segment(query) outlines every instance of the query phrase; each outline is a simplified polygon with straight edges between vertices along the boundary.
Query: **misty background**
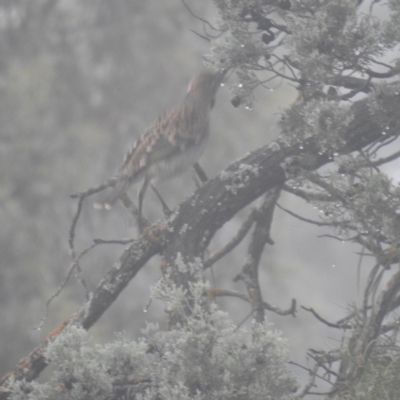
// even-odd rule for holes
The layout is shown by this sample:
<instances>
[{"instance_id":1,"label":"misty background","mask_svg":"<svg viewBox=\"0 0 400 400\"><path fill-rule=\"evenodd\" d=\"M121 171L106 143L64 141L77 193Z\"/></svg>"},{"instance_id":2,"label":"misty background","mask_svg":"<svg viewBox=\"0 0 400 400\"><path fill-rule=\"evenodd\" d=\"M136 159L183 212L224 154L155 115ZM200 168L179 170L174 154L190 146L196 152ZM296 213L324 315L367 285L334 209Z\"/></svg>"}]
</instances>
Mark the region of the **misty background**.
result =
<instances>
[{"instance_id":1,"label":"misty background","mask_svg":"<svg viewBox=\"0 0 400 400\"><path fill-rule=\"evenodd\" d=\"M37 329L44 315L46 303L62 284L71 266L68 244L68 233L76 207L76 202L69 195L96 186L116 172L127 150L159 114L182 99L191 78L204 68L202 61L208 50L208 42L192 32L202 33L203 24L191 15L180 0L148 0L142 3L129 0L2 1L0 5L0 363L0 375L11 369L41 341L49 331L79 308L85 298L85 290L74 276L50 305L49 313L41 329ZM262 262L260 281L265 301L283 309L289 308L292 297L301 305L312 307L331 322L344 316L348 303L357 301L357 269L359 248L317 236L329 231L302 223L281 211L276 211L271 235L276 245L267 247ZM228 87L234 80L232 76L220 91L212 114L210 143L200 162L210 178L246 153L272 141L278 135L279 112L295 100L297 90L287 85L257 89L253 109L233 108ZM147 320L165 324L163 303L154 302L144 311L150 299L150 288L161 275L159 267L160 257L155 257L138 275L90 332L97 343L113 340L115 332L124 331L133 338L138 337ZM293 361L304 363L308 347L328 349L335 346L340 334L329 329L299 307L297 318L281 317L267 312L267 317L289 340ZM110 211L95 211L89 197L77 228L76 249L78 253L91 245L94 238L119 239L136 237L136 224L121 204ZM82 275L90 291L94 289L102 277L123 251L122 245L103 245L97 247L81 259ZM215 286L244 291L242 284L231 281L240 271L245 259L247 244L246 239L236 250L218 263L207 277ZM169 206L173 208L195 190L192 170L157 186ZM249 306L236 298L217 300L238 325L249 313ZM211 244L210 250L219 248L235 234L247 213L242 212L220 231ZM306 217L317 219L318 213L312 207L283 194L279 203ZM161 205L150 189L144 202L144 215L153 222L162 216ZM193 13L213 23L215 12L211 2L186 1ZM365 277L368 271L365 259L360 274ZM132 198L136 200L137 188L131 188Z\"/></svg>"}]
</instances>

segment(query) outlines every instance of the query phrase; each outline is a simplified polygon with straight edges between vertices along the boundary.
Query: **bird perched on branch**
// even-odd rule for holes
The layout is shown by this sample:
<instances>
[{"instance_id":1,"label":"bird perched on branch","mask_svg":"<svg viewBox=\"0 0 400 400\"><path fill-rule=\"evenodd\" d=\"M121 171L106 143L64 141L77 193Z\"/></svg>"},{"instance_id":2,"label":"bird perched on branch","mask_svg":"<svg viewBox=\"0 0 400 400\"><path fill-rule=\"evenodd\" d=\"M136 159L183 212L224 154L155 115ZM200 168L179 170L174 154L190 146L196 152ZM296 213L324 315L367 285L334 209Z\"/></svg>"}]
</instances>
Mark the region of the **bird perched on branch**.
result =
<instances>
[{"instance_id":1,"label":"bird perched on branch","mask_svg":"<svg viewBox=\"0 0 400 400\"><path fill-rule=\"evenodd\" d=\"M143 199L148 185L155 181L172 177L183 171L197 162L203 151L209 135L209 116L215 102L215 96L221 84L226 71L214 73L210 72L199 73L189 84L186 95L181 103L163 114L151 124L147 130L135 143L126 156L119 173L110 180L112 188L111 192L102 204L95 204L95 208L103 208L110 209L117 199L128 190L131 185L141 180L145 181L139 193L139 216L141 214Z\"/></svg>"}]
</instances>

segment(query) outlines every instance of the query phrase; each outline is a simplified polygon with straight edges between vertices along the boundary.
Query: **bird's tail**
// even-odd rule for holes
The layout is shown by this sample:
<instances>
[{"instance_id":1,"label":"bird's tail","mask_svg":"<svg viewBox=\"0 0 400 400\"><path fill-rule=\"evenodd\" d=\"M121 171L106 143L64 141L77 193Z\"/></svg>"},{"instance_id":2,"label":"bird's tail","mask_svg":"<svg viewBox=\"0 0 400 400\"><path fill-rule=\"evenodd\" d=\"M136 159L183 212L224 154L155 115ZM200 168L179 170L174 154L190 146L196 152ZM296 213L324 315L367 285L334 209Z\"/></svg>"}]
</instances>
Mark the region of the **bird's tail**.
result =
<instances>
[{"instance_id":1,"label":"bird's tail","mask_svg":"<svg viewBox=\"0 0 400 400\"><path fill-rule=\"evenodd\" d=\"M94 203L94 207L97 209L103 209L110 210L121 195L125 193L128 189L130 185L129 179L124 177L120 177L115 184L107 194L105 198L99 201Z\"/></svg>"}]
</instances>

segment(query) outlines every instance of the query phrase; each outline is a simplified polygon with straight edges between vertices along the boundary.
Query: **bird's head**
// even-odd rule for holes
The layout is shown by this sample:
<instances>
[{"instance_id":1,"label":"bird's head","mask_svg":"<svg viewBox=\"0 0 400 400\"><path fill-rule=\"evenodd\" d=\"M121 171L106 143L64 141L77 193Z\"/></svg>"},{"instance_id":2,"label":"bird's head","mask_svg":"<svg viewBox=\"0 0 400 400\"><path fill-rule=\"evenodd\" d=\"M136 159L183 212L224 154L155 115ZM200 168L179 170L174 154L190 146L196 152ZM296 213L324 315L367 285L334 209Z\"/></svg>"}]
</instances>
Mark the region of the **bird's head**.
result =
<instances>
[{"instance_id":1,"label":"bird's head","mask_svg":"<svg viewBox=\"0 0 400 400\"><path fill-rule=\"evenodd\" d=\"M220 71L218 72L205 72L201 73L192 79L188 86L187 93L187 97L193 98L202 102L207 102L212 109L215 103L215 96L225 76L226 71Z\"/></svg>"}]
</instances>

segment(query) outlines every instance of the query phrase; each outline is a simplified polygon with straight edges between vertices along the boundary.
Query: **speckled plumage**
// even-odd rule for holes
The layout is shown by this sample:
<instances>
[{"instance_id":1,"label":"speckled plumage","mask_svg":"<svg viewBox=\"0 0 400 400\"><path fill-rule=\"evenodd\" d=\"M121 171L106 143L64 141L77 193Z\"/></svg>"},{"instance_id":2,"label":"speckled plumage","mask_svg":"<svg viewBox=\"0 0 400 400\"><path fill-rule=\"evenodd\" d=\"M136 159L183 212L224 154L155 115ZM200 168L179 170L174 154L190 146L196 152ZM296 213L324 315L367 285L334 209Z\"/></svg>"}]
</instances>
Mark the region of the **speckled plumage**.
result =
<instances>
[{"instance_id":1,"label":"speckled plumage","mask_svg":"<svg viewBox=\"0 0 400 400\"><path fill-rule=\"evenodd\" d=\"M202 154L209 134L209 115L215 101L215 96L222 81L224 73L203 72L194 78L189 84L187 93L182 102L162 115L150 125L146 132L136 141L131 149L127 154L119 173L116 177L114 186L110 194L103 204L104 208L110 208L117 199L128 190L131 185L143 179L144 183L139 200L139 209L141 209L141 201L147 186L150 182L171 177L183 171L194 164Z\"/></svg>"}]
</instances>

